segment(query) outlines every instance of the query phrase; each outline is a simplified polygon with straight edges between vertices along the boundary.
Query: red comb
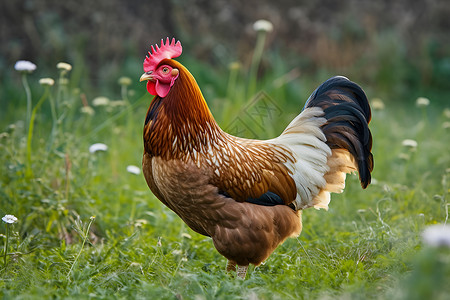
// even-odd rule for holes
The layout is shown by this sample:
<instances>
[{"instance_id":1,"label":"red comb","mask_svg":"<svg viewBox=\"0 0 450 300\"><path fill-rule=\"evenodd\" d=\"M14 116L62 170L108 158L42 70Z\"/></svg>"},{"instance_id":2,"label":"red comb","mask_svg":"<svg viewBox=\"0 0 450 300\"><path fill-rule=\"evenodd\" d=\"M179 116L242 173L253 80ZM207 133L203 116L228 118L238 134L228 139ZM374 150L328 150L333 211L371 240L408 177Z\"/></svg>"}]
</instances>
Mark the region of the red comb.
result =
<instances>
[{"instance_id":1,"label":"red comb","mask_svg":"<svg viewBox=\"0 0 450 300\"><path fill-rule=\"evenodd\" d=\"M182 51L182 47L180 41L175 42L175 38L173 38L171 42L168 37L165 44L163 39L161 39L161 44L160 48L156 43L155 48L152 44L151 48L151 52L149 51L144 61L143 66L146 72L150 71L154 71L158 64L164 59L168 59L175 58L181 55Z\"/></svg>"}]
</instances>

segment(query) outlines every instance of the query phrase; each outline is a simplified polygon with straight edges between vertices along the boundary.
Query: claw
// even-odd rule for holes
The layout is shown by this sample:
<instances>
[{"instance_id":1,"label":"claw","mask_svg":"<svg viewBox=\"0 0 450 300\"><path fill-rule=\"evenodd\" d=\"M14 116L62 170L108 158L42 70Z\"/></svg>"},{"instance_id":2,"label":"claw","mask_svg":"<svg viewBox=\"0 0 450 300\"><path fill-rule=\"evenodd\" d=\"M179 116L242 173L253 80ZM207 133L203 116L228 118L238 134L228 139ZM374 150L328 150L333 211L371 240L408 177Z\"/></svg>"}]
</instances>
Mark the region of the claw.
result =
<instances>
[{"instance_id":1,"label":"claw","mask_svg":"<svg viewBox=\"0 0 450 300\"><path fill-rule=\"evenodd\" d=\"M237 276L242 279L244 280L245 279L248 267L248 265L244 266L242 266L238 265L237 268Z\"/></svg>"},{"instance_id":2,"label":"claw","mask_svg":"<svg viewBox=\"0 0 450 300\"><path fill-rule=\"evenodd\" d=\"M227 272L236 271L236 262L229 260L228 259L226 270Z\"/></svg>"},{"instance_id":3,"label":"claw","mask_svg":"<svg viewBox=\"0 0 450 300\"><path fill-rule=\"evenodd\" d=\"M228 272L232 272L236 271L237 277L243 280L245 279L248 268L248 265L244 266L237 265L236 261L228 260L226 270Z\"/></svg>"}]
</instances>

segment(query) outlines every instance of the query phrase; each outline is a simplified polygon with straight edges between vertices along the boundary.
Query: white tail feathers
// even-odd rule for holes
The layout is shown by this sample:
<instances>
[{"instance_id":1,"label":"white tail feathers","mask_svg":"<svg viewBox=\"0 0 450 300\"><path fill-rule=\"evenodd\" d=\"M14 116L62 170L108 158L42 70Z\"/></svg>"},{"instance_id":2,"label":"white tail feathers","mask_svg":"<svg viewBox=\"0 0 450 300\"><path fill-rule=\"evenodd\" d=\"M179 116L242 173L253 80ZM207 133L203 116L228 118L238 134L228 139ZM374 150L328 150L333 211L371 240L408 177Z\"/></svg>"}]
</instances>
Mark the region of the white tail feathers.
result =
<instances>
[{"instance_id":1,"label":"white tail feathers","mask_svg":"<svg viewBox=\"0 0 450 300\"><path fill-rule=\"evenodd\" d=\"M313 198L312 203L313 207L317 209L323 208L324 209L328 209L328 205L330 201L330 193L342 193L345 187L345 181L347 173L351 173L357 171L357 167L354 159L350 153L346 150L342 149L333 149L332 154L328 159L327 165L330 167L329 171L323 176L326 181L326 186Z\"/></svg>"},{"instance_id":2,"label":"white tail feathers","mask_svg":"<svg viewBox=\"0 0 450 300\"><path fill-rule=\"evenodd\" d=\"M326 138L320 127L327 121L323 116L323 110L318 107L311 107L306 109L293 120L279 137L271 140L269 142L288 148L293 155L295 162L287 162L286 166L289 170L296 184L297 190L297 197L294 203L297 209L304 209L310 207L328 209L328 205L330 201L330 193L341 193L345 186L346 173L355 172L357 168L355 161L350 153L344 149L331 149L326 143Z\"/></svg>"},{"instance_id":3,"label":"white tail feathers","mask_svg":"<svg viewBox=\"0 0 450 300\"><path fill-rule=\"evenodd\" d=\"M297 191L297 197L294 203L297 209L305 208L312 206L312 201L327 184L324 176L328 171L327 159L331 154L331 149L325 144L326 140L325 136L320 128L327 120L323 117L323 112L321 108L314 107L306 109L293 120L279 137L269 141L267 141L286 148L293 156L294 162L289 161L285 163L296 185Z\"/></svg>"}]
</instances>

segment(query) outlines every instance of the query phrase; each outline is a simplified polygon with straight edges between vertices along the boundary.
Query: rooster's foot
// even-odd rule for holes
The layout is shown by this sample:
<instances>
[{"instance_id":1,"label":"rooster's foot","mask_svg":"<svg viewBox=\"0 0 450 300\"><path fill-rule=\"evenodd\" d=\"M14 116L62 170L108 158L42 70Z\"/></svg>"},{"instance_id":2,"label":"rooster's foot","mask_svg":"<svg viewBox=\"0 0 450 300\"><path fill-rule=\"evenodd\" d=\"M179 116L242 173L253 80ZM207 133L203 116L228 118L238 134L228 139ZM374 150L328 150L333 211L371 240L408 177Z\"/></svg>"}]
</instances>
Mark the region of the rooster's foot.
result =
<instances>
[{"instance_id":1,"label":"rooster's foot","mask_svg":"<svg viewBox=\"0 0 450 300\"><path fill-rule=\"evenodd\" d=\"M242 266L238 265L237 268L237 276L242 279L245 279L248 267L248 265L244 266Z\"/></svg>"}]
</instances>

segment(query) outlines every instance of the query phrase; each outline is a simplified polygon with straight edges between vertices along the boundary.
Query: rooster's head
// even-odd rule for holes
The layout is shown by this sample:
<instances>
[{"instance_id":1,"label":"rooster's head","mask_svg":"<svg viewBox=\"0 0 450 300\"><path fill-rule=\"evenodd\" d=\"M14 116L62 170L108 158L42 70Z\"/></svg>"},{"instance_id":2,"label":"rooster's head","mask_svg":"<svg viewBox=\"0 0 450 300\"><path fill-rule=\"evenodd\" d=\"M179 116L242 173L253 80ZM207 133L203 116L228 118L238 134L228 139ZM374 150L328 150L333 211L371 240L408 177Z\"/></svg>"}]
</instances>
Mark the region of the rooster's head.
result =
<instances>
[{"instance_id":1,"label":"rooster's head","mask_svg":"<svg viewBox=\"0 0 450 300\"><path fill-rule=\"evenodd\" d=\"M143 64L144 74L140 77L140 81L147 80L147 89L150 94L157 95L163 99L169 93L170 89L179 75L179 70L167 64L165 60L175 58L181 55L182 51L182 47L180 41L175 42L175 38L170 42L168 37L164 44L164 40L161 40L161 46L156 45L151 47L152 51L147 53L149 54L145 59Z\"/></svg>"}]
</instances>

